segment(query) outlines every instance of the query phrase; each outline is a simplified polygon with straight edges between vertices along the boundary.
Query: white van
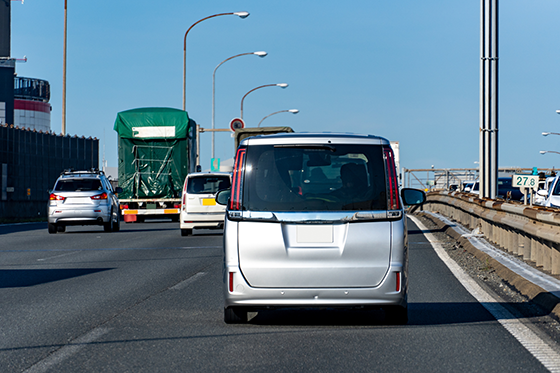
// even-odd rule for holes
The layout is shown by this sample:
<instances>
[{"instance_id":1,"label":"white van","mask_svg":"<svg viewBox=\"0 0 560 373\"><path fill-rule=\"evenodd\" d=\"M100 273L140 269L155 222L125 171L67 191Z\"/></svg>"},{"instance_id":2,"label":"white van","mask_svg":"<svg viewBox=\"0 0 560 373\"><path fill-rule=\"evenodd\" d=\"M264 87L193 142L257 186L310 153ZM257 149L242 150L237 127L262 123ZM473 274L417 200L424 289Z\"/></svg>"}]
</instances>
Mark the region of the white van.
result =
<instances>
[{"instance_id":1,"label":"white van","mask_svg":"<svg viewBox=\"0 0 560 373\"><path fill-rule=\"evenodd\" d=\"M216 198L218 203L227 205L224 233L224 289L225 305L224 318L226 323L248 322L247 312L280 307L380 307L385 309L386 318L393 323L407 323L407 272L408 244L404 205L422 204L426 195L420 190L403 189L400 194L393 152L388 140L377 136L341 134L304 134L294 133L246 138L237 150L231 190L219 192Z\"/></svg>"},{"instance_id":2,"label":"white van","mask_svg":"<svg viewBox=\"0 0 560 373\"><path fill-rule=\"evenodd\" d=\"M223 227L225 214L225 206L216 204L215 196L218 191L230 188L231 184L231 175L228 173L190 173L185 179L182 195L180 214L180 227L182 236L186 236L191 235L194 228L215 229L220 229Z\"/></svg>"}]
</instances>

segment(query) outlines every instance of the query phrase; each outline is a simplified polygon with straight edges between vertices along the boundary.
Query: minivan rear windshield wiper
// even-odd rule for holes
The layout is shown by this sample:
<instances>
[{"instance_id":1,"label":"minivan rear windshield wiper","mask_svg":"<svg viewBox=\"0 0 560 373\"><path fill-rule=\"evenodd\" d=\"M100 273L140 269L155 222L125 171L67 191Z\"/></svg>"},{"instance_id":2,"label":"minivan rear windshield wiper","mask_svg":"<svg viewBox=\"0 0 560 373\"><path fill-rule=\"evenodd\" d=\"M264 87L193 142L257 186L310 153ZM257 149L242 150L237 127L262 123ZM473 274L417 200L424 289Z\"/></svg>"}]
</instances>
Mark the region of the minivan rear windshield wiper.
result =
<instances>
[{"instance_id":1,"label":"minivan rear windshield wiper","mask_svg":"<svg viewBox=\"0 0 560 373\"><path fill-rule=\"evenodd\" d=\"M275 147L273 148L294 148L315 149L320 149L329 150L332 152L336 152L336 147L332 145L322 144L277 144L273 146Z\"/></svg>"}]
</instances>

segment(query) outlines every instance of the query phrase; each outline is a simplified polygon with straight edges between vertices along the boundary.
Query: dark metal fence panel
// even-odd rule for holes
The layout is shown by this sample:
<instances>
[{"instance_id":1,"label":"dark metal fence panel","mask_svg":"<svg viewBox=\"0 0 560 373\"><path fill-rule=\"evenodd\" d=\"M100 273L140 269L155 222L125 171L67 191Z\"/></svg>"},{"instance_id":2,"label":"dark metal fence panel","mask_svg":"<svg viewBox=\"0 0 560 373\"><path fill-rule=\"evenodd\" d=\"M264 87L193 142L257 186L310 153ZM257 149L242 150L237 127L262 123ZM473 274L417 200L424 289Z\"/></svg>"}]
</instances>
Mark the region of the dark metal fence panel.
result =
<instances>
[{"instance_id":1,"label":"dark metal fence panel","mask_svg":"<svg viewBox=\"0 0 560 373\"><path fill-rule=\"evenodd\" d=\"M99 140L94 138L60 136L50 133L39 132L15 128L11 126L0 126L0 177L1 183L0 220L6 220L30 218L45 218L49 191L62 171L66 169L84 170L99 167Z\"/></svg>"}]
</instances>

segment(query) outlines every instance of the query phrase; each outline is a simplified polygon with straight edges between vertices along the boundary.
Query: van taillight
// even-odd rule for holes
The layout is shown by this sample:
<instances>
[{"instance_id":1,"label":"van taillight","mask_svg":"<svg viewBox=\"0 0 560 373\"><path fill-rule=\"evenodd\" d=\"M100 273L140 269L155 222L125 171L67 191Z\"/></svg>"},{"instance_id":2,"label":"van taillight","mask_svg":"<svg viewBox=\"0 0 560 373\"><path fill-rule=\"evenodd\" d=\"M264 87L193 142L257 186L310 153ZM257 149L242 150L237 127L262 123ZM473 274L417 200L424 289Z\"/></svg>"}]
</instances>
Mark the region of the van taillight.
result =
<instances>
[{"instance_id":1,"label":"van taillight","mask_svg":"<svg viewBox=\"0 0 560 373\"><path fill-rule=\"evenodd\" d=\"M234 274L233 272L229 272L229 291L232 292L233 292L234 288Z\"/></svg>"},{"instance_id":2,"label":"van taillight","mask_svg":"<svg viewBox=\"0 0 560 373\"><path fill-rule=\"evenodd\" d=\"M399 272L395 272L396 276L396 291L399 292L400 292L401 288L401 273Z\"/></svg>"},{"instance_id":3,"label":"van taillight","mask_svg":"<svg viewBox=\"0 0 560 373\"><path fill-rule=\"evenodd\" d=\"M242 196L243 174L245 163L246 148L239 148L236 155L235 165L233 173L233 177L229 210L240 210L241 208Z\"/></svg>"},{"instance_id":4,"label":"van taillight","mask_svg":"<svg viewBox=\"0 0 560 373\"><path fill-rule=\"evenodd\" d=\"M398 181L395 168L395 164L393 150L389 147L383 147L384 156L386 163L387 182L388 196L388 210L396 210L400 209L400 203L398 191Z\"/></svg>"}]
</instances>

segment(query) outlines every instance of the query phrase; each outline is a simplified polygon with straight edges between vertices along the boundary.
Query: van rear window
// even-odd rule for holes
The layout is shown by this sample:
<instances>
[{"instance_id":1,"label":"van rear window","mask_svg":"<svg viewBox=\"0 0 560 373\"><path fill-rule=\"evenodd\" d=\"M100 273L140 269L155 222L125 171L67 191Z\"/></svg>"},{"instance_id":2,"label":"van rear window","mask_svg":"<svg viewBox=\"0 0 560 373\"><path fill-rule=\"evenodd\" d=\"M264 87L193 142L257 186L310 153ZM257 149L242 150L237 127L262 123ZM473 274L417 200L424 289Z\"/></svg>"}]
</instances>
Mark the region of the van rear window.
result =
<instances>
[{"instance_id":1,"label":"van rear window","mask_svg":"<svg viewBox=\"0 0 560 373\"><path fill-rule=\"evenodd\" d=\"M247 160L245 166L243 196L243 209L254 211L276 211L280 212L297 211L342 211L387 210L386 176L383 149L381 145L346 145L342 144L314 145L296 144L298 145L255 145L247 148Z\"/></svg>"},{"instance_id":2,"label":"van rear window","mask_svg":"<svg viewBox=\"0 0 560 373\"><path fill-rule=\"evenodd\" d=\"M187 184L187 193L192 194L214 194L221 190L230 188L230 180L229 176L224 175L222 176L198 176L189 178Z\"/></svg>"}]
</instances>

